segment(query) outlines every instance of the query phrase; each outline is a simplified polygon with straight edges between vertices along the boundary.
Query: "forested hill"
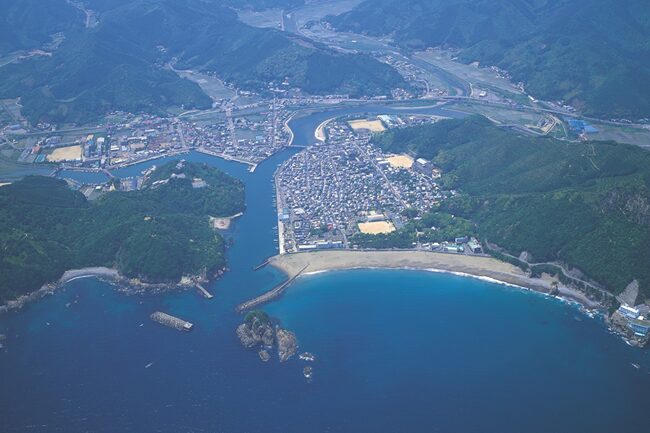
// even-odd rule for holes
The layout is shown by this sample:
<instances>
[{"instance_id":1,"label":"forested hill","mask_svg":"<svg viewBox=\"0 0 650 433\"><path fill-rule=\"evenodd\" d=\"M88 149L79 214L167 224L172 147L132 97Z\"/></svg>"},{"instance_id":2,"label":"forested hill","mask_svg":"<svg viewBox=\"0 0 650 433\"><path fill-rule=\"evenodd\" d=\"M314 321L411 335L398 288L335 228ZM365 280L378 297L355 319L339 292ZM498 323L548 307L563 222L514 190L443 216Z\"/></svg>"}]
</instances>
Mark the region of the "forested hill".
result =
<instances>
[{"instance_id":1,"label":"forested hill","mask_svg":"<svg viewBox=\"0 0 650 433\"><path fill-rule=\"evenodd\" d=\"M486 65L495 65L509 71L516 81L524 81L529 94L547 100L567 100L588 114L608 118L614 117L639 118L650 117L650 47L648 43L650 32L650 2L643 0L499 0L367 0L351 12L329 19L338 29L380 35L393 35L397 43L405 47L416 49L437 46L460 48L459 60L469 63L477 60Z\"/></svg>"},{"instance_id":2,"label":"forested hill","mask_svg":"<svg viewBox=\"0 0 650 433\"><path fill-rule=\"evenodd\" d=\"M391 131L375 137L374 142L386 150L393 152L410 152L417 156L431 159L443 172L442 182L446 188L459 190L459 196L443 202L436 211L474 222L481 237L506 249L517 257L523 250L531 253L533 262L561 261L579 269L614 292L622 291L632 280L637 279L646 298L650 298L650 153L637 147L607 142L570 143L549 138L529 137L495 127L487 118L471 117L465 120L450 120L431 125Z\"/></svg>"},{"instance_id":3,"label":"forested hill","mask_svg":"<svg viewBox=\"0 0 650 433\"><path fill-rule=\"evenodd\" d=\"M31 176L0 189L0 303L56 280L68 269L96 266L116 267L124 276L137 277L150 282L176 282L184 275L206 275L210 277L225 265L225 251L223 239L210 225L208 216L229 216L244 210L244 191L242 183L218 170L200 165L187 163L177 167L175 161L159 168L143 190L130 192L109 192L94 202L88 202L81 193L70 189L64 181L47 177ZM194 188L192 181L199 178L206 183Z\"/></svg>"},{"instance_id":4,"label":"forested hill","mask_svg":"<svg viewBox=\"0 0 650 433\"><path fill-rule=\"evenodd\" d=\"M286 78L291 86L313 94L389 95L393 87L406 86L402 78L394 69L368 56L338 53L300 38L272 29L253 28L240 22L227 0L85 0L84 5L94 11L99 19L97 25L86 28L78 10L64 0L47 0L47 9L56 8L56 15L32 14L34 0L12 0L11 14L6 13L5 22L21 17L20 26L3 28L0 32L6 38L0 46L0 55L19 47L38 48L50 31L61 31L66 36L61 45L49 55L37 56L0 67L0 98L21 97L24 114L33 122L40 120L81 123L92 121L113 110L159 113L172 106L189 108L209 108L212 102L196 83L180 78L165 65L174 60L178 68L191 68L214 73L241 88L249 90L265 90L270 82L281 84ZM32 34L29 28L42 27L40 31Z\"/></svg>"}]
</instances>

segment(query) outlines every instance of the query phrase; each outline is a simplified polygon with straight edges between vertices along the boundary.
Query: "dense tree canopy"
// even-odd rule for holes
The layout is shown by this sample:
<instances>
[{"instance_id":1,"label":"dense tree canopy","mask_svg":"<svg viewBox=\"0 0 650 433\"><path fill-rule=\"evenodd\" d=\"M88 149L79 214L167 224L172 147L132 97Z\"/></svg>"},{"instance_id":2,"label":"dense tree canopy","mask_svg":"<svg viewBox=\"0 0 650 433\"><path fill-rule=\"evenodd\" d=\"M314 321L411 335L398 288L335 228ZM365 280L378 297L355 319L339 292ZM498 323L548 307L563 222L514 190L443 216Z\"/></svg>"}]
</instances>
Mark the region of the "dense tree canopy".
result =
<instances>
[{"instance_id":1,"label":"dense tree canopy","mask_svg":"<svg viewBox=\"0 0 650 433\"><path fill-rule=\"evenodd\" d=\"M457 0L366 0L353 11L330 19L340 29L380 35L393 35L397 43L408 49L421 49L440 46L459 49L459 60L468 63L478 61L486 65L494 65L508 70L516 81L524 81L527 89L534 97L550 100L566 99L587 113L599 116L641 118L650 116L650 47L647 42L650 31L650 3L644 0L629 0L622 3L614 0Z\"/></svg>"},{"instance_id":2,"label":"dense tree canopy","mask_svg":"<svg viewBox=\"0 0 650 433\"><path fill-rule=\"evenodd\" d=\"M581 270L616 293L636 278L647 297L650 293L650 153L637 147L609 142L587 142L573 143L547 138L525 136L499 128L483 117L471 117L464 120L449 120L430 125L390 131L375 137L374 142L386 150L394 152L409 152L416 156L430 159L443 170L442 186L459 191L456 196L444 202L432 212L438 216L427 215L404 230L416 231L433 225L450 237L462 231L473 232L517 255L524 251L530 252L535 262L562 261Z\"/></svg>"},{"instance_id":3,"label":"dense tree canopy","mask_svg":"<svg viewBox=\"0 0 650 433\"><path fill-rule=\"evenodd\" d=\"M244 210L244 189L240 182L215 169L188 163L177 167L174 161L158 169L142 190L130 192L109 192L94 202L88 202L81 193L70 189L64 181L46 177L29 177L0 189L0 300L7 300L59 278L65 270L90 266L116 266L124 276L141 278L151 282L176 282L184 275L212 274L225 266L224 241L209 225L209 216L228 216ZM191 181L197 177L206 182L206 187L194 188ZM164 181L153 185L156 180Z\"/></svg>"}]
</instances>

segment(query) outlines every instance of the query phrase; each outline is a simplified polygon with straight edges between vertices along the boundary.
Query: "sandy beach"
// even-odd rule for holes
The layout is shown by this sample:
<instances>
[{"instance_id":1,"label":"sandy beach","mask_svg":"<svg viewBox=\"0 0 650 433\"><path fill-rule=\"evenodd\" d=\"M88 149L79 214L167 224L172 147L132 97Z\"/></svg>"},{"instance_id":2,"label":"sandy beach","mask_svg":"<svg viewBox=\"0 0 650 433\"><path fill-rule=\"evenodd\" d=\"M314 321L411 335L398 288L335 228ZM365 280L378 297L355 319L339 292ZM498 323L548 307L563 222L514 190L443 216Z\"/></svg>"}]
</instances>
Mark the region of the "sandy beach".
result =
<instances>
[{"instance_id":1,"label":"sandy beach","mask_svg":"<svg viewBox=\"0 0 650 433\"><path fill-rule=\"evenodd\" d=\"M79 278L92 277L97 277L111 279L118 279L122 278L117 270L113 268L101 267L90 267L86 268L69 270L64 273L59 280L58 284L64 284L71 281Z\"/></svg>"},{"instance_id":2,"label":"sandy beach","mask_svg":"<svg viewBox=\"0 0 650 433\"><path fill-rule=\"evenodd\" d=\"M323 142L327 139L327 135L326 134L325 129L329 123L335 120L337 118L331 118L324 121L320 124L319 125L315 131L314 135L317 140Z\"/></svg>"},{"instance_id":3,"label":"sandy beach","mask_svg":"<svg viewBox=\"0 0 650 433\"><path fill-rule=\"evenodd\" d=\"M547 294L551 292L551 279L530 278L520 269L508 263L489 257L419 251L370 251L338 250L297 253L274 256L269 260L269 264L283 271L290 277L295 276L301 269L305 268L304 274L335 270L373 268L400 269L413 269L439 271L490 279L496 281L529 289ZM562 297L578 302L589 308L597 308L598 304L588 299L580 292L571 288L560 287L560 293Z\"/></svg>"},{"instance_id":4,"label":"sandy beach","mask_svg":"<svg viewBox=\"0 0 650 433\"><path fill-rule=\"evenodd\" d=\"M232 223L232 221L242 215L244 214L240 212L240 213L227 217L210 217L210 221L214 229L223 230L228 230Z\"/></svg>"}]
</instances>

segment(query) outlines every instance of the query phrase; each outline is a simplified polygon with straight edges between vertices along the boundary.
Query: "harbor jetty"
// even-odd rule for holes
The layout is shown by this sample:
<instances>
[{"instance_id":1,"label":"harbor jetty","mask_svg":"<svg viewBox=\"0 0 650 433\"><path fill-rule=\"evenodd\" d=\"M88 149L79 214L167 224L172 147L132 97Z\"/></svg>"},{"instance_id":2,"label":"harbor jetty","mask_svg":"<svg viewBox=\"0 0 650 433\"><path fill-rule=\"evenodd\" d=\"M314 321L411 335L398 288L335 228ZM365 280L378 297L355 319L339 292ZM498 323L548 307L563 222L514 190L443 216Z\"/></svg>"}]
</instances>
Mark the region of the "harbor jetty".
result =
<instances>
[{"instance_id":1,"label":"harbor jetty","mask_svg":"<svg viewBox=\"0 0 650 433\"><path fill-rule=\"evenodd\" d=\"M150 318L154 321L166 326L180 330L185 331L189 331L193 328L193 324L189 322L162 312L157 311L151 314Z\"/></svg>"},{"instance_id":2,"label":"harbor jetty","mask_svg":"<svg viewBox=\"0 0 650 433\"><path fill-rule=\"evenodd\" d=\"M270 301L281 295L287 287L305 271L310 264L307 264L298 272L293 276L284 282L273 289L257 297L245 302L241 304L236 308L237 312L241 313L248 310Z\"/></svg>"},{"instance_id":3,"label":"harbor jetty","mask_svg":"<svg viewBox=\"0 0 650 433\"><path fill-rule=\"evenodd\" d=\"M253 270L256 271L260 269L268 264L270 260L270 258L268 258L261 263L254 267Z\"/></svg>"},{"instance_id":4,"label":"harbor jetty","mask_svg":"<svg viewBox=\"0 0 650 433\"><path fill-rule=\"evenodd\" d=\"M197 284L197 287L200 293L207 299L212 299L214 296L208 291L200 284Z\"/></svg>"}]
</instances>

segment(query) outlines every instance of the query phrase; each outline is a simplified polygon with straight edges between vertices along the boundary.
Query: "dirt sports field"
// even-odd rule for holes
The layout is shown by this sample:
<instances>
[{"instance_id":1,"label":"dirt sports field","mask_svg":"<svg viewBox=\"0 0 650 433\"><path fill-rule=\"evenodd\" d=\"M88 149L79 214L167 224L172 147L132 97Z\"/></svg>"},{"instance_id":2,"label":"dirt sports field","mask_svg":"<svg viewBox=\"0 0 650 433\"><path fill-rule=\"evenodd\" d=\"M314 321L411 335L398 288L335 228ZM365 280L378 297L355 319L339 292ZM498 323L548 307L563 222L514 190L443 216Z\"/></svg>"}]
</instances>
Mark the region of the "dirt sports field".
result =
<instances>
[{"instance_id":1,"label":"dirt sports field","mask_svg":"<svg viewBox=\"0 0 650 433\"><path fill-rule=\"evenodd\" d=\"M407 155L394 155L386 159L392 167L397 168L411 168L413 164L413 158Z\"/></svg>"},{"instance_id":2,"label":"dirt sports field","mask_svg":"<svg viewBox=\"0 0 650 433\"><path fill-rule=\"evenodd\" d=\"M381 132L386 129L383 124L380 120L354 120L349 122L350 127L355 131L360 130L368 130L372 132Z\"/></svg>"},{"instance_id":3,"label":"dirt sports field","mask_svg":"<svg viewBox=\"0 0 650 433\"><path fill-rule=\"evenodd\" d=\"M58 148L54 150L51 154L46 157L48 161L56 162L63 161L80 160L82 156L82 145L76 145L72 146Z\"/></svg>"},{"instance_id":4,"label":"dirt sports field","mask_svg":"<svg viewBox=\"0 0 650 433\"><path fill-rule=\"evenodd\" d=\"M395 227L391 222L383 221L378 221L374 222L367 222L358 224L359 230L363 233L370 234L374 234L389 233L395 231Z\"/></svg>"}]
</instances>

